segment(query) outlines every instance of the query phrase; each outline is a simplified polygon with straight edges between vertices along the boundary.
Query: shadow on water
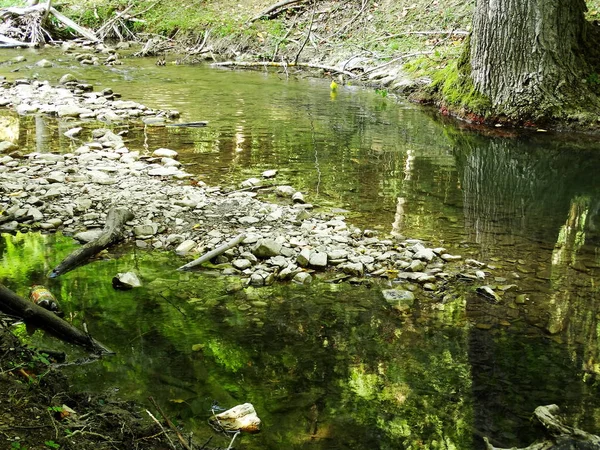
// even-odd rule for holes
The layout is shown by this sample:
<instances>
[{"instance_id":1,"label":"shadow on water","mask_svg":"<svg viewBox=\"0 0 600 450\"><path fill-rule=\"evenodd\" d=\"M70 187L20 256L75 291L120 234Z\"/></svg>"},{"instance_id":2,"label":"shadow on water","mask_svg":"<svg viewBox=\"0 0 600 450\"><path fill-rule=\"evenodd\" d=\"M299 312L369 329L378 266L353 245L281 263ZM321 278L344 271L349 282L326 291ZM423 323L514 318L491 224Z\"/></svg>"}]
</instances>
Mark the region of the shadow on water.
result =
<instances>
[{"instance_id":1,"label":"shadow on water","mask_svg":"<svg viewBox=\"0 0 600 450\"><path fill-rule=\"evenodd\" d=\"M79 324L85 319L97 338L119 351L117 357L71 372L76 386L87 389L119 388L124 394L140 400L154 394L176 419L188 421L202 439L211 435L206 423L214 400L225 407L251 400L265 423L264 433L242 439L244 448L481 449L481 436L488 436L500 446L528 445L535 436L528 418L540 404L559 403L571 422L591 432L600 433L598 398L600 304L598 299L600 186L597 182L600 150L594 142L577 143L569 136L506 132L489 138L426 115L419 109L347 85L332 99L325 81L283 80L272 74L227 72L199 67L154 68L152 61L134 60L124 69L82 69L65 59L47 77L53 79L68 70L100 87L110 87L150 106L181 109L184 120L211 120L205 129L150 128L139 125L113 125L118 131L127 130L128 145L137 151L166 147L178 150L187 168L211 184L234 185L267 169L279 169L277 183L294 185L322 209L347 208L354 224L424 239L495 266L487 282L510 292L496 305L470 291L433 304L422 296L411 315L401 315L387 308L378 289L318 283L309 288L292 285L229 292L234 280L203 274L182 274L174 270L180 263L168 255L147 254L132 247L54 280L45 280L45 274L76 245L66 236L31 234L1 237L0 280L23 294L32 283L44 283L58 295L70 319ZM40 117L18 117L3 112L4 132L25 151L72 151L80 144L61 135L75 123ZM115 293L109 282L115 273L136 269L145 283L142 290Z\"/></svg>"}]
</instances>

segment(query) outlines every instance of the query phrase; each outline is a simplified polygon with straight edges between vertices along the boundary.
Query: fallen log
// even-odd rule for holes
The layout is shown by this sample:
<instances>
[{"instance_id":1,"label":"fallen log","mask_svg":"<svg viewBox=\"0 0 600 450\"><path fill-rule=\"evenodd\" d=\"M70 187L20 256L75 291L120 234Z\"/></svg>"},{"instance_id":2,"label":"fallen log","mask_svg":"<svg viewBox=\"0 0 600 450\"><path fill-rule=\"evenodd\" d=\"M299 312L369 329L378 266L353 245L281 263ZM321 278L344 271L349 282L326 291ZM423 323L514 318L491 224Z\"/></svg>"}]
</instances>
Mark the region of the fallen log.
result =
<instances>
[{"instance_id":1,"label":"fallen log","mask_svg":"<svg viewBox=\"0 0 600 450\"><path fill-rule=\"evenodd\" d=\"M76 268L87 263L89 259L103 250L115 244L123 239L124 223L134 218L133 214L130 210L122 208L111 208L108 212L105 226L101 234L94 240L84 245L76 250L68 256L48 274L49 278L55 278Z\"/></svg>"},{"instance_id":2,"label":"fallen log","mask_svg":"<svg viewBox=\"0 0 600 450\"><path fill-rule=\"evenodd\" d=\"M484 438L486 446L486 450L571 450L576 449L585 450L600 449L600 437L567 425L557 416L561 409L556 405L538 406L533 413L535 417L546 429L549 436L547 440L535 443L520 449L515 448L505 449L492 446L488 439Z\"/></svg>"},{"instance_id":3,"label":"fallen log","mask_svg":"<svg viewBox=\"0 0 600 450\"><path fill-rule=\"evenodd\" d=\"M351 78L357 78L357 75L351 72L341 69L335 67L318 64L302 63L287 63L271 62L267 61L263 62L252 62L231 61L212 63L211 66L222 67L239 67L246 68L269 67L281 67L285 68L290 67L294 67L325 70L329 72L340 73L346 75Z\"/></svg>"},{"instance_id":4,"label":"fallen log","mask_svg":"<svg viewBox=\"0 0 600 450\"><path fill-rule=\"evenodd\" d=\"M8 314L20 317L28 324L35 326L65 341L82 346L90 350L103 354L111 354L115 353L106 346L59 317L54 313L43 308L21 297L0 283L0 309L4 312Z\"/></svg>"},{"instance_id":5,"label":"fallen log","mask_svg":"<svg viewBox=\"0 0 600 450\"><path fill-rule=\"evenodd\" d=\"M199 265L204 263L220 255L226 251L240 244L247 236L243 233L242 233L229 241L213 250L206 253L200 257L195 260L180 267L176 270L188 270Z\"/></svg>"}]
</instances>

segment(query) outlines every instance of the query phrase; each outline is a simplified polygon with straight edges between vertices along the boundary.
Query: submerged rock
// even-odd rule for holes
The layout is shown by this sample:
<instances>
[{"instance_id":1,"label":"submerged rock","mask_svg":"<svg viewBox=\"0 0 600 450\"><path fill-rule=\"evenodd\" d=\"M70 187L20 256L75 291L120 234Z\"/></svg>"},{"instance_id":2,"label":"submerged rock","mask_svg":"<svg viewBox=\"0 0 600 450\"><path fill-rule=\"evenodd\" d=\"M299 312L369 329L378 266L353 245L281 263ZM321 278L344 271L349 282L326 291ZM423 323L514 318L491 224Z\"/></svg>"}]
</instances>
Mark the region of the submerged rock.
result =
<instances>
[{"instance_id":1,"label":"submerged rock","mask_svg":"<svg viewBox=\"0 0 600 450\"><path fill-rule=\"evenodd\" d=\"M141 282L137 276L134 272L127 272L125 273L118 273L112 280L112 284L113 288L121 290L128 290L142 286Z\"/></svg>"},{"instance_id":2,"label":"submerged rock","mask_svg":"<svg viewBox=\"0 0 600 450\"><path fill-rule=\"evenodd\" d=\"M260 430L261 421L251 403L244 403L219 414L210 419L212 423L226 431L232 432L237 431L251 433L258 433Z\"/></svg>"}]
</instances>

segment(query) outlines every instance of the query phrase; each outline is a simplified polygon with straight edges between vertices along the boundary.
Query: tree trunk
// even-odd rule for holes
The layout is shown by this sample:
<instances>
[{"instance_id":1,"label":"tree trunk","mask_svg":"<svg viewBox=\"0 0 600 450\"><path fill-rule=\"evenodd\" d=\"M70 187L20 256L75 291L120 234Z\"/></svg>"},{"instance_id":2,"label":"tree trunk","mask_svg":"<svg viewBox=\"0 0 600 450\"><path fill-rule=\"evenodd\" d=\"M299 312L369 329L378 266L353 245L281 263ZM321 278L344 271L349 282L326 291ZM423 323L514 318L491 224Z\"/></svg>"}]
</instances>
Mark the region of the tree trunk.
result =
<instances>
[{"instance_id":1,"label":"tree trunk","mask_svg":"<svg viewBox=\"0 0 600 450\"><path fill-rule=\"evenodd\" d=\"M477 0L470 46L471 77L477 91L489 98L494 110L514 118L556 118L569 112L562 109L597 108L599 99L590 93L590 88L584 80L593 73L586 57L591 38L588 34L591 30L584 18L586 7L584 0Z\"/></svg>"}]
</instances>

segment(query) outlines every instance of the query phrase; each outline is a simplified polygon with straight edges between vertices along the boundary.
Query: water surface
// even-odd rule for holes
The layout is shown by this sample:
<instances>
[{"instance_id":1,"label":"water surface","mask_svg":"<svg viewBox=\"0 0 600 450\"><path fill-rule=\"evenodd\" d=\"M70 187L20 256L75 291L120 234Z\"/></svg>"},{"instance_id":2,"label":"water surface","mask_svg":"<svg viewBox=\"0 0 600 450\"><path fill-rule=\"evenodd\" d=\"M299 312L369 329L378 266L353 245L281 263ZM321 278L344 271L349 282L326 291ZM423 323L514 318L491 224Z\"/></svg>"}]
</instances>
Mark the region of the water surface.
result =
<instances>
[{"instance_id":1,"label":"water surface","mask_svg":"<svg viewBox=\"0 0 600 450\"><path fill-rule=\"evenodd\" d=\"M386 307L378 288L318 283L310 287L286 285L227 294L231 280L203 274L183 274L173 271L181 262L129 248L50 282L44 275L76 245L67 237L31 235L2 236L0 279L22 294L33 283L46 283L57 295L76 324L85 319L97 339L118 350L118 356L72 373L77 385L84 388L118 387L122 393L141 399L154 394L176 419L186 421L202 439L213 433L205 423L214 401L225 408L251 400L265 424L263 434L242 438L243 448L397 449L482 449L481 436L489 436L498 446L529 445L536 436L528 419L535 406L551 403L561 404L571 422L593 433L600 433L600 411L598 407L599 271L600 148L593 137L523 132L484 133L463 128L411 105L352 86L344 86L332 97L326 80L312 80L258 72L233 72L196 66L155 67L152 60L132 60L116 68L81 68L65 56L55 69L36 69L41 79L56 79L68 71L100 88L109 87L151 107L180 109L183 121L209 120L207 129L179 129L126 126L131 149L173 148L181 153L181 161L208 183L230 187L267 169L279 169L277 183L295 185L321 210L344 209L355 225L427 240L496 266L490 284L518 284L518 290L494 306L465 286L463 294L440 303L420 294L413 314L402 316ZM4 112L3 119L24 151L70 151L78 145L61 134L76 124L42 117L18 118ZM129 293L113 292L109 281L116 271L138 270L145 287ZM515 294L526 294L525 305L514 302ZM30 52L26 65L42 57ZM0 61L16 54L1 52ZM23 68L15 77L34 69Z\"/></svg>"}]
</instances>

